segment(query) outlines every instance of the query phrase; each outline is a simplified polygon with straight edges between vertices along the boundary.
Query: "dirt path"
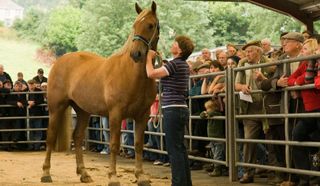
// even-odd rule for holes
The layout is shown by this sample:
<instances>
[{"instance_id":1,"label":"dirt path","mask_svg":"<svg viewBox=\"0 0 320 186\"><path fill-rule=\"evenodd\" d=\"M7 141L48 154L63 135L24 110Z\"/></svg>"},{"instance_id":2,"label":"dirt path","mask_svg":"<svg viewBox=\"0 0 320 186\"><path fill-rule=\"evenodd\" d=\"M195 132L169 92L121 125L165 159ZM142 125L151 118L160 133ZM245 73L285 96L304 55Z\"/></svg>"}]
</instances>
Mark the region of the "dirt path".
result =
<instances>
[{"instance_id":1,"label":"dirt path","mask_svg":"<svg viewBox=\"0 0 320 186\"><path fill-rule=\"evenodd\" d=\"M98 186L107 185L108 181L107 173L109 164L108 161L108 156L95 153L85 153L84 156L85 164L94 181L92 184L86 184L80 183L79 176L77 176L75 172L76 168L75 161L75 157L73 153L53 153L52 160L51 171L53 182L52 184L43 184L39 181L42 174L42 166L45 155L45 152L8 152L0 151L0 186L16 186L20 185L37 186L39 185L52 186L70 185L75 186L82 185ZM156 166L149 162L144 162L144 171L150 176L152 186L167 186L171 185L170 178L170 170L168 167ZM237 183L228 183L228 177L211 178L203 171L193 171L192 174L193 185L198 186L223 186L240 185ZM133 160L130 160L118 157L118 165L117 170L122 186L128 186L135 185L135 178L133 172L134 164ZM266 184L248 184L251 185L257 185L261 186Z\"/></svg>"}]
</instances>

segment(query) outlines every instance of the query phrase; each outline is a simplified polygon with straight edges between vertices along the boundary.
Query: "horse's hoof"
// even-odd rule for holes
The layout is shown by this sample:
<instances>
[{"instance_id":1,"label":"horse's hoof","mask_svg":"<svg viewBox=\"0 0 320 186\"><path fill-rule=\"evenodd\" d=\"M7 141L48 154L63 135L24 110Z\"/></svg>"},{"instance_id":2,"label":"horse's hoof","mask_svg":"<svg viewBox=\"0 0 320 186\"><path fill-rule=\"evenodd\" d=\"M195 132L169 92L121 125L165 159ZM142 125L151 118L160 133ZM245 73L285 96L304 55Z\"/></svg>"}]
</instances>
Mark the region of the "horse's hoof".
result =
<instances>
[{"instance_id":1,"label":"horse's hoof","mask_svg":"<svg viewBox=\"0 0 320 186\"><path fill-rule=\"evenodd\" d=\"M120 186L120 182L118 181L109 181L108 186Z\"/></svg>"},{"instance_id":2,"label":"horse's hoof","mask_svg":"<svg viewBox=\"0 0 320 186\"><path fill-rule=\"evenodd\" d=\"M115 175L117 174L113 174L109 173L109 179L108 186L120 186L120 183L117 176Z\"/></svg>"},{"instance_id":3,"label":"horse's hoof","mask_svg":"<svg viewBox=\"0 0 320 186\"><path fill-rule=\"evenodd\" d=\"M140 186L151 186L151 181L149 180L138 180L137 185Z\"/></svg>"},{"instance_id":4,"label":"horse's hoof","mask_svg":"<svg viewBox=\"0 0 320 186\"><path fill-rule=\"evenodd\" d=\"M89 183L93 182L92 178L88 175L84 176L82 176L80 177L80 181L83 183Z\"/></svg>"},{"instance_id":5,"label":"horse's hoof","mask_svg":"<svg viewBox=\"0 0 320 186\"><path fill-rule=\"evenodd\" d=\"M46 183L51 183L52 181L52 180L51 176L42 176L41 178L41 182Z\"/></svg>"}]
</instances>

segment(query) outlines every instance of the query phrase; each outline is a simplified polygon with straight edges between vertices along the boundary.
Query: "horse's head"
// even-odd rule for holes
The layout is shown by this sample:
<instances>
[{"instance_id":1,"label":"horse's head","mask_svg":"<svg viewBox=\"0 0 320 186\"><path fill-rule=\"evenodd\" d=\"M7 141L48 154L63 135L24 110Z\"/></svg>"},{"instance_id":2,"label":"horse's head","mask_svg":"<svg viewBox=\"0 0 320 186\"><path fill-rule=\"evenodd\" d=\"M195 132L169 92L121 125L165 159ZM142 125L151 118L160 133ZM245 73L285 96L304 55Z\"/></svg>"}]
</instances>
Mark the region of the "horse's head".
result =
<instances>
[{"instance_id":1,"label":"horse's head","mask_svg":"<svg viewBox=\"0 0 320 186\"><path fill-rule=\"evenodd\" d=\"M135 62L142 62L146 60L147 53L149 49L156 50L160 32L159 31L160 28L158 19L156 15L156 4L157 3L153 2L151 8L151 10L142 10L138 4L136 2L135 7L138 14L139 14L135 21L134 25L133 26L134 31L133 32L133 39L131 48L130 55Z\"/></svg>"}]
</instances>

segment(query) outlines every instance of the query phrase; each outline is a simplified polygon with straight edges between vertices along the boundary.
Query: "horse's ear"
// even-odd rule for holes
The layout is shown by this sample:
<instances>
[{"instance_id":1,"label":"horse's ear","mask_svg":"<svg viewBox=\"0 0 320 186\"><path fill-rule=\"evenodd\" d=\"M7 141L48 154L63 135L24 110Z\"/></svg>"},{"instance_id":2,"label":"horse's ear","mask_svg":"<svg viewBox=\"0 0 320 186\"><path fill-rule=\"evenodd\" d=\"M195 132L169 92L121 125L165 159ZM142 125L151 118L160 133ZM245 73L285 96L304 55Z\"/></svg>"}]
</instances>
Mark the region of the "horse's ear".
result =
<instances>
[{"instance_id":1,"label":"horse's ear","mask_svg":"<svg viewBox=\"0 0 320 186\"><path fill-rule=\"evenodd\" d=\"M153 0L151 8L154 13L156 13L156 8L157 6L155 2Z\"/></svg>"},{"instance_id":2,"label":"horse's ear","mask_svg":"<svg viewBox=\"0 0 320 186\"><path fill-rule=\"evenodd\" d=\"M137 13L140 14L141 11L142 13L142 10L138 4L139 3L135 3L135 8Z\"/></svg>"}]
</instances>

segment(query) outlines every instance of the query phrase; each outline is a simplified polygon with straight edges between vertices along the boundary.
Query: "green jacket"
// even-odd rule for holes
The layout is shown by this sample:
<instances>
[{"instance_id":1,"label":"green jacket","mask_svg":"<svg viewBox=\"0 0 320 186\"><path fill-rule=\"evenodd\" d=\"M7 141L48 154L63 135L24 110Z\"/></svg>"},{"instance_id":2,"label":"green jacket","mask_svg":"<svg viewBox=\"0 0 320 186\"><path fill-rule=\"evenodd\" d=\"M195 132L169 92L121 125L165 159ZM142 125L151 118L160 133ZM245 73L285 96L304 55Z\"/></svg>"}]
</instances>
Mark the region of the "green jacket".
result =
<instances>
[{"instance_id":1,"label":"green jacket","mask_svg":"<svg viewBox=\"0 0 320 186\"><path fill-rule=\"evenodd\" d=\"M237 74L236 78L235 83L245 84L249 85L252 89L253 90L258 90L261 82L255 81L252 77L252 73L253 73L252 69L247 69L249 70L242 71L238 71ZM248 112L248 108L251 103L244 101L240 100L239 102L240 106L240 114L249 114ZM262 112L262 103L263 95L261 94L251 94L253 102L258 105L261 106L261 114ZM261 71L265 77L270 78L273 74L273 72L270 67L263 67L265 68L261 68ZM246 58L243 58L239 63L238 67L247 66L251 65ZM271 61L267 58L268 57L263 56L262 56L259 63L266 63ZM257 108L257 112L260 112L259 108Z\"/></svg>"},{"instance_id":2,"label":"green jacket","mask_svg":"<svg viewBox=\"0 0 320 186\"><path fill-rule=\"evenodd\" d=\"M225 120L212 119L208 119L207 128L207 133L208 137L225 138ZM220 112L215 112L217 111L210 112L204 115L205 111L200 114L200 116L203 120L204 119L208 117L218 116L222 116L223 114Z\"/></svg>"}]
</instances>

